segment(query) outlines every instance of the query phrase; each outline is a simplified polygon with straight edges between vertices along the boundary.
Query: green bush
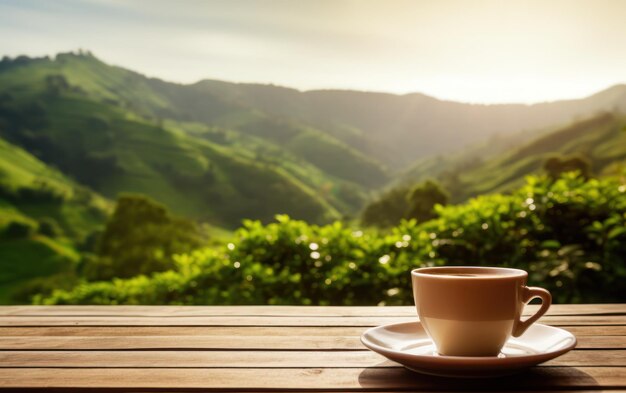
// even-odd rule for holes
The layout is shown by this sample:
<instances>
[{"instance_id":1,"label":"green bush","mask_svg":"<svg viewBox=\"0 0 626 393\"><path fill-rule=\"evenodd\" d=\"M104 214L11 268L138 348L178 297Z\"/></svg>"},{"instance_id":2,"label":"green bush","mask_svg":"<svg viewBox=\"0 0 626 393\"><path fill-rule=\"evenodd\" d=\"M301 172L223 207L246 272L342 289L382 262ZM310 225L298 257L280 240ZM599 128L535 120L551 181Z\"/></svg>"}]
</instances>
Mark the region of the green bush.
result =
<instances>
[{"instance_id":1,"label":"green bush","mask_svg":"<svg viewBox=\"0 0 626 393\"><path fill-rule=\"evenodd\" d=\"M4 237L7 239L20 239L27 238L33 235L35 231L35 229L33 225L27 222L21 221L11 221L6 227L4 231Z\"/></svg>"},{"instance_id":2,"label":"green bush","mask_svg":"<svg viewBox=\"0 0 626 393\"><path fill-rule=\"evenodd\" d=\"M278 215L277 222L265 225L255 221L245 221L232 242L221 247L175 256L175 270L129 279L83 284L70 291L57 291L39 302L49 304L311 304L329 305L412 304L409 271L420 266L451 264L502 266L516 267L529 271L529 283L549 288L556 302L589 302L626 301L626 183L616 178L586 180L574 174L567 174L555 181L545 177L529 177L525 186L510 195L490 195L478 197L462 205L437 207L438 218L419 224L414 220L404 222L384 233L356 230L338 222L322 227Z\"/></svg>"}]
</instances>

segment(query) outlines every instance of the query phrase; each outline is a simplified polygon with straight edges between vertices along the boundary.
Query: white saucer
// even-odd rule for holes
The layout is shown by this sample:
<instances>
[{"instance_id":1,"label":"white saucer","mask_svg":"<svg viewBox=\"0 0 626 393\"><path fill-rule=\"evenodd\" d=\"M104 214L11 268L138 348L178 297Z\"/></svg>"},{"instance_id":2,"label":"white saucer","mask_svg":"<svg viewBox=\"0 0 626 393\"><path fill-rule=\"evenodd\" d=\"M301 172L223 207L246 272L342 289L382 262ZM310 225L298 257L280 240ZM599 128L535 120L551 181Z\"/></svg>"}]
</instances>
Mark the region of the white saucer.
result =
<instances>
[{"instance_id":1,"label":"white saucer","mask_svg":"<svg viewBox=\"0 0 626 393\"><path fill-rule=\"evenodd\" d=\"M419 322L391 324L372 328L363 333L361 340L366 347L416 372L434 375L452 377L489 377L513 374L527 368L557 357L573 349L576 345L576 337L566 330L540 324L533 324L521 337L509 339L502 350L499 356L487 357L472 357L444 356L437 354L433 343Z\"/></svg>"}]
</instances>

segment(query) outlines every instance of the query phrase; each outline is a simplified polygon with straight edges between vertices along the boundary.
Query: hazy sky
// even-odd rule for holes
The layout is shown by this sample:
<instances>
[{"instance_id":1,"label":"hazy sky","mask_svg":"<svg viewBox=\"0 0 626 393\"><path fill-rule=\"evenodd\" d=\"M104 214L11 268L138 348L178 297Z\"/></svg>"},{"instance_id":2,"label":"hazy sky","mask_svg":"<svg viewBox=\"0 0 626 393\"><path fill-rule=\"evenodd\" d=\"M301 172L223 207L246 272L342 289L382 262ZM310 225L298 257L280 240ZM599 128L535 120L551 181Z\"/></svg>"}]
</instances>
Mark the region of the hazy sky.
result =
<instances>
[{"instance_id":1,"label":"hazy sky","mask_svg":"<svg viewBox=\"0 0 626 393\"><path fill-rule=\"evenodd\" d=\"M41 1L19 0L0 0L0 55L42 55L84 48L107 62L167 80L188 83L207 78L233 81L271 83L305 89L342 88L402 93L420 92L446 99L474 102L532 102L584 96L618 83L626 83L626 1L586 0L490 1L468 0L401 1L331 0L184 1L58 0Z\"/></svg>"}]
</instances>

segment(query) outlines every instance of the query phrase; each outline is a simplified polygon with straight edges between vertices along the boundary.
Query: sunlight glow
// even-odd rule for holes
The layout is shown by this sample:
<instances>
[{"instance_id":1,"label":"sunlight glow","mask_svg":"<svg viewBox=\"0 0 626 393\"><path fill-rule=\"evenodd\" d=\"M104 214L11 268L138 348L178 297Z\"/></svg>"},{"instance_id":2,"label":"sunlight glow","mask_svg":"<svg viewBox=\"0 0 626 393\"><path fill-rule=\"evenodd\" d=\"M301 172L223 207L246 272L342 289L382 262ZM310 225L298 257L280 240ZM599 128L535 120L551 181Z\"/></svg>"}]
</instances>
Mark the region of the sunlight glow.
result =
<instances>
[{"instance_id":1,"label":"sunlight glow","mask_svg":"<svg viewBox=\"0 0 626 393\"><path fill-rule=\"evenodd\" d=\"M162 0L129 2L96 0L68 0L49 2L26 0L19 2L0 0L0 36L10 38L0 41L0 55L43 55L82 48L90 50L105 61L174 82L192 83L205 78L233 81L278 84L305 90L331 88L384 91L398 93L421 92L441 99L474 102L531 102L582 97L626 80L626 22L626 1L540 0L512 1L477 0L383 1L327 0L304 2L261 0L252 2L192 1L177 3Z\"/></svg>"}]
</instances>

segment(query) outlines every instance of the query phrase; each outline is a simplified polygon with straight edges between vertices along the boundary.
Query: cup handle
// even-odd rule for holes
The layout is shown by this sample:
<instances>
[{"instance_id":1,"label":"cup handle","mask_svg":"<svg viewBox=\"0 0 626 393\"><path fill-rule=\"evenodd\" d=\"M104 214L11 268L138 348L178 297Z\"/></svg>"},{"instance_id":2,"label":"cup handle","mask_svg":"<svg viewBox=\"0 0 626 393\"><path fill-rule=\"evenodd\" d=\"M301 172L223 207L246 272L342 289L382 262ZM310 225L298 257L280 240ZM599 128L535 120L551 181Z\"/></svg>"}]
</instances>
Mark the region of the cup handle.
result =
<instances>
[{"instance_id":1,"label":"cup handle","mask_svg":"<svg viewBox=\"0 0 626 393\"><path fill-rule=\"evenodd\" d=\"M552 298L550 292L545 289L537 287L525 287L523 289L523 301L525 305L533 299L536 298L540 298L542 302L540 309L532 316L525 320L518 319L513 329L513 336L518 337L524 333L528 328L532 324L547 312L548 308L550 307Z\"/></svg>"}]
</instances>

